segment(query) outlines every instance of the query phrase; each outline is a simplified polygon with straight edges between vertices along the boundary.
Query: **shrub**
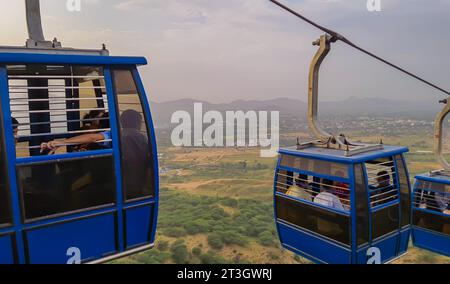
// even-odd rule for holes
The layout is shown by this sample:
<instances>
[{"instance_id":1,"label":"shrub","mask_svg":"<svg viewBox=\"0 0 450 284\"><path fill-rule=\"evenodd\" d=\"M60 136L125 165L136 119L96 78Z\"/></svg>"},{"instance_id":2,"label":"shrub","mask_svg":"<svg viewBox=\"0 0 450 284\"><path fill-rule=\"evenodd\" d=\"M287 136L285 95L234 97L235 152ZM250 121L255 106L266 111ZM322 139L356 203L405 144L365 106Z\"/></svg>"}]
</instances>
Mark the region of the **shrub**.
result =
<instances>
[{"instance_id":1,"label":"shrub","mask_svg":"<svg viewBox=\"0 0 450 284\"><path fill-rule=\"evenodd\" d=\"M168 248L169 247L169 243L166 241L160 241L157 246L157 249L161 251L166 251Z\"/></svg>"},{"instance_id":2,"label":"shrub","mask_svg":"<svg viewBox=\"0 0 450 284\"><path fill-rule=\"evenodd\" d=\"M172 259L178 264L187 264L190 258L188 250L186 245L185 245L183 240L179 240L173 243L171 249L172 255Z\"/></svg>"},{"instance_id":3,"label":"shrub","mask_svg":"<svg viewBox=\"0 0 450 284\"><path fill-rule=\"evenodd\" d=\"M163 233L167 236L172 237L179 238L177 237L182 237L187 235L185 228L176 227L172 227L170 228L166 228Z\"/></svg>"},{"instance_id":4,"label":"shrub","mask_svg":"<svg viewBox=\"0 0 450 284\"><path fill-rule=\"evenodd\" d=\"M192 249L192 253L197 256L200 256L202 252L202 249L199 247L195 247Z\"/></svg>"},{"instance_id":5,"label":"shrub","mask_svg":"<svg viewBox=\"0 0 450 284\"><path fill-rule=\"evenodd\" d=\"M200 260L202 264L226 264L227 262L224 258L219 256L212 252L207 252L209 253L203 254L200 256Z\"/></svg>"},{"instance_id":6,"label":"shrub","mask_svg":"<svg viewBox=\"0 0 450 284\"><path fill-rule=\"evenodd\" d=\"M274 238L271 232L269 231L264 231L258 235L258 239L259 243L265 246L269 246L273 244L273 238Z\"/></svg>"},{"instance_id":7,"label":"shrub","mask_svg":"<svg viewBox=\"0 0 450 284\"><path fill-rule=\"evenodd\" d=\"M218 233L213 233L209 235L208 236L208 243L212 248L217 249L222 249L224 245L223 244L221 237Z\"/></svg>"}]
</instances>

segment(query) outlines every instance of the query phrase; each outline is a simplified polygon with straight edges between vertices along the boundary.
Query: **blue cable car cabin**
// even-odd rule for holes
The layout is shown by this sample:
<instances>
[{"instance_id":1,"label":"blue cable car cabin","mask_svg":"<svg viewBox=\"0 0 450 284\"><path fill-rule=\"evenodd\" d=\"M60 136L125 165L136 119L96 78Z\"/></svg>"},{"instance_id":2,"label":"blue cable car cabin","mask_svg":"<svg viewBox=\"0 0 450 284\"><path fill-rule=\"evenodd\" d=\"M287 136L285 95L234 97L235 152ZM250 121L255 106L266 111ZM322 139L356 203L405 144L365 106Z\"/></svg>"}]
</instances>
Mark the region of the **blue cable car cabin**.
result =
<instances>
[{"instance_id":1,"label":"blue cable car cabin","mask_svg":"<svg viewBox=\"0 0 450 284\"><path fill-rule=\"evenodd\" d=\"M1 98L0 155L0 264L46 264L91 263L101 262L151 248L154 244L158 209L158 168L155 135L148 102L137 68L148 63L144 57L118 57L98 55L73 55L0 52L0 94ZM91 137L93 133L105 137L86 144L76 143L77 137ZM44 147L50 143L59 146L49 151Z\"/></svg>"},{"instance_id":2,"label":"blue cable car cabin","mask_svg":"<svg viewBox=\"0 0 450 284\"><path fill-rule=\"evenodd\" d=\"M385 146L380 150L364 152L350 157L342 150L312 146L307 148L299 149L297 147L279 150L279 160L275 175L275 212L276 224L280 240L284 247L316 263L347 264L387 263L407 252L410 233L410 187L404 155L409 149L400 147Z\"/></svg>"},{"instance_id":3,"label":"blue cable car cabin","mask_svg":"<svg viewBox=\"0 0 450 284\"><path fill-rule=\"evenodd\" d=\"M412 201L412 214L413 218L412 233L413 242L415 246L448 256L450 257L450 176L449 172L443 171L437 171L426 174L416 176L416 181L413 192Z\"/></svg>"}]
</instances>

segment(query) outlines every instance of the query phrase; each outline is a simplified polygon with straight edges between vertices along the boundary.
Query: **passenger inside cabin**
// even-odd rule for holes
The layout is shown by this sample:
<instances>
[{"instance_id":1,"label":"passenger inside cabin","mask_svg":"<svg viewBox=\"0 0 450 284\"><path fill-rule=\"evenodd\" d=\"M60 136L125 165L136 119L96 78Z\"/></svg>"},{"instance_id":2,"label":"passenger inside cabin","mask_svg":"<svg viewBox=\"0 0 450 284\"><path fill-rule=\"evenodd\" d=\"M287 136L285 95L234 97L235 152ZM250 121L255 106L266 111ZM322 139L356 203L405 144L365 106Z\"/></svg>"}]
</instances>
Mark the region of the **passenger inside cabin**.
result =
<instances>
[{"instance_id":1,"label":"passenger inside cabin","mask_svg":"<svg viewBox=\"0 0 450 284\"><path fill-rule=\"evenodd\" d=\"M92 112L86 116L90 118L85 120L85 122L90 121L89 125L84 124L85 130L94 130L96 129L103 130L103 132L93 133L89 133L62 140L55 140L45 143L41 143L41 153L45 151L49 151L48 154L51 155L55 153L59 148L70 145L75 145L76 151L80 151L97 150L111 147L111 131L105 129L109 129L109 119L103 119L105 118L109 118L109 114L105 112L100 112L96 114L93 118L91 118ZM91 121L89 120L97 118L99 119Z\"/></svg>"},{"instance_id":2,"label":"passenger inside cabin","mask_svg":"<svg viewBox=\"0 0 450 284\"><path fill-rule=\"evenodd\" d=\"M344 205L348 206L351 204L349 203L350 197L349 184L341 182L335 182L335 186L334 190L336 194L340 199L343 204ZM343 177L345 176L343 172L342 171L338 171L334 174L339 177Z\"/></svg>"},{"instance_id":3,"label":"passenger inside cabin","mask_svg":"<svg viewBox=\"0 0 450 284\"><path fill-rule=\"evenodd\" d=\"M15 144L19 143L18 142L19 136L18 137L19 127L19 123L16 118L12 117L11 120L12 118L13 136L14 134Z\"/></svg>"},{"instance_id":4,"label":"passenger inside cabin","mask_svg":"<svg viewBox=\"0 0 450 284\"><path fill-rule=\"evenodd\" d=\"M142 133L142 126L144 122L144 119L140 113L134 110L125 110L120 117L121 133L121 148L123 171L123 181L128 200L144 196L150 190L151 182L149 182L151 166L151 154L148 139L148 137Z\"/></svg>"},{"instance_id":5,"label":"passenger inside cabin","mask_svg":"<svg viewBox=\"0 0 450 284\"><path fill-rule=\"evenodd\" d=\"M86 131L92 130L99 129L104 131L110 128L109 113L102 110L93 110L84 116L82 122L82 126L81 130L88 130ZM72 149L76 152L82 152L86 151L99 150L112 147L109 142L105 141L104 143L96 143L84 144L76 146Z\"/></svg>"},{"instance_id":6,"label":"passenger inside cabin","mask_svg":"<svg viewBox=\"0 0 450 284\"><path fill-rule=\"evenodd\" d=\"M386 171L380 171L377 175L377 186L373 187L371 195L373 196L374 206L375 206L387 203L392 201L396 199L396 194L394 190L394 186L391 183L391 179L390 174Z\"/></svg>"},{"instance_id":7,"label":"passenger inside cabin","mask_svg":"<svg viewBox=\"0 0 450 284\"><path fill-rule=\"evenodd\" d=\"M435 205L435 211L438 211L442 213L449 214L450 206L450 196L449 196L445 193L446 191L446 185L442 184L436 184L435 186L434 184L434 189L439 192L430 192L430 195L434 196L433 205Z\"/></svg>"},{"instance_id":8,"label":"passenger inside cabin","mask_svg":"<svg viewBox=\"0 0 450 284\"><path fill-rule=\"evenodd\" d=\"M299 174L297 178L295 178L295 185L290 187L288 190L286 194L290 196L299 198L304 200L311 201L312 201L312 196L309 192L311 189L310 185L308 182L308 176L303 174Z\"/></svg>"},{"instance_id":9,"label":"passenger inside cabin","mask_svg":"<svg viewBox=\"0 0 450 284\"><path fill-rule=\"evenodd\" d=\"M334 187L334 182L330 180L326 179L323 179L322 184L322 189L320 193L314 199L314 203L315 203L331 208L341 210L346 210L343 205L339 197L330 192L334 191L332 189L333 185Z\"/></svg>"}]
</instances>

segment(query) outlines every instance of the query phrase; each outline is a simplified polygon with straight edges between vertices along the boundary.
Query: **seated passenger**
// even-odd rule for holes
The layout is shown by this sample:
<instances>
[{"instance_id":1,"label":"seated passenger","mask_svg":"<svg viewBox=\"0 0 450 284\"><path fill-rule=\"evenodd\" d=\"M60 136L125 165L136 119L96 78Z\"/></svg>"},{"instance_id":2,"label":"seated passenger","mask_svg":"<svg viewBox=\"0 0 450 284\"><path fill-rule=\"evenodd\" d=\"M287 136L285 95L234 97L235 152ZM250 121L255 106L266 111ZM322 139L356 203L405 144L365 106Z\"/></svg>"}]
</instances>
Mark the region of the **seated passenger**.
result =
<instances>
[{"instance_id":1,"label":"seated passenger","mask_svg":"<svg viewBox=\"0 0 450 284\"><path fill-rule=\"evenodd\" d=\"M82 126L81 130L91 130L100 129L102 130L110 128L110 122L108 113L102 110L95 110L90 112L83 117ZM73 151L78 152L97 150L105 149L106 148L110 148L110 143L91 143L89 144L84 144L78 145L74 147ZM109 139L104 139L107 140Z\"/></svg>"},{"instance_id":2,"label":"seated passenger","mask_svg":"<svg viewBox=\"0 0 450 284\"><path fill-rule=\"evenodd\" d=\"M41 154L45 151L49 151L49 155L54 154L60 147L69 146L74 146L74 151L80 151L98 150L111 147L111 144L109 140L111 140L111 131L107 130L102 132L96 133L89 133L62 140L55 140L45 143L41 143ZM92 111L86 115L82 130L93 130L97 129L102 130L109 129L109 119L103 119L105 118L109 118L109 114L103 111ZM99 120L91 120L96 118Z\"/></svg>"},{"instance_id":3,"label":"seated passenger","mask_svg":"<svg viewBox=\"0 0 450 284\"><path fill-rule=\"evenodd\" d=\"M143 134L141 129L144 121L142 115L138 112L134 110L125 110L120 117L121 128L121 145L123 172L123 176L122 177L125 191L127 195L127 199L132 199L140 197L150 194L152 183L150 179L152 177L151 172L152 168L151 151L149 142L147 136Z\"/></svg>"},{"instance_id":4,"label":"seated passenger","mask_svg":"<svg viewBox=\"0 0 450 284\"><path fill-rule=\"evenodd\" d=\"M286 193L287 195L299 198L304 200L311 201L312 199L312 195L307 191L312 189L311 188L308 182L307 183L308 177L307 175L299 174L299 175L295 180L295 186L290 187Z\"/></svg>"},{"instance_id":5,"label":"seated passenger","mask_svg":"<svg viewBox=\"0 0 450 284\"><path fill-rule=\"evenodd\" d=\"M440 191L438 192L432 192L434 198L433 202L435 203L436 209L440 211L442 213L448 214L448 210L450 210L450 195L446 194L446 187L444 184L440 184L435 186L435 190Z\"/></svg>"},{"instance_id":6,"label":"seated passenger","mask_svg":"<svg viewBox=\"0 0 450 284\"><path fill-rule=\"evenodd\" d=\"M317 195L314 199L314 203L315 203L331 208L341 210L345 210L345 209L343 205L338 196L334 195L335 194L330 193L331 187L334 183L330 180L324 179L323 182L323 189L322 189L320 194Z\"/></svg>"},{"instance_id":7,"label":"seated passenger","mask_svg":"<svg viewBox=\"0 0 450 284\"><path fill-rule=\"evenodd\" d=\"M372 189L371 196L375 196L375 198L373 198L374 206L380 205L394 200L396 199L396 193L393 191L395 186L391 185L391 179L389 173L386 171L380 171L377 175L377 186L370 188Z\"/></svg>"},{"instance_id":8,"label":"seated passenger","mask_svg":"<svg viewBox=\"0 0 450 284\"><path fill-rule=\"evenodd\" d=\"M341 182L335 182L335 186L334 191L335 191L337 196L340 198L342 203L349 206L350 194L349 188L349 184ZM345 176L343 172L342 171L338 171L334 174L339 177L343 177Z\"/></svg>"}]
</instances>

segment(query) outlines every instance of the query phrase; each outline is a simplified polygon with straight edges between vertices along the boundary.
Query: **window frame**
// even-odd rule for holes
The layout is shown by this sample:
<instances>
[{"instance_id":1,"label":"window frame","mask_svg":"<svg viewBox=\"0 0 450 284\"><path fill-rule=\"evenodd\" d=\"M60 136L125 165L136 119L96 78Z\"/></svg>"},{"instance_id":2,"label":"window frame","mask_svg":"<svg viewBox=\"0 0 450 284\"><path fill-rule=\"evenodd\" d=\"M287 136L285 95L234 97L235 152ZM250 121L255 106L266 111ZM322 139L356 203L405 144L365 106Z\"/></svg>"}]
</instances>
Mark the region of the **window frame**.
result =
<instances>
[{"instance_id":1,"label":"window frame","mask_svg":"<svg viewBox=\"0 0 450 284\"><path fill-rule=\"evenodd\" d=\"M146 109L142 91L140 89L136 75L137 70L135 66L111 66L109 69L111 80L111 86L113 94L113 101L115 108L116 117L115 118L115 123L117 126L118 141L117 142L118 150L120 154L119 159L120 167L121 183L122 201L125 205L155 198L157 195L157 188L154 183L151 185L153 189L151 194L149 195L131 199L127 199L127 193L125 188L123 179L124 173L123 169L124 167L122 159L122 151L121 130L122 132L120 121L119 95L115 82L115 71L125 71L130 72L136 90L136 94L139 100L142 110L143 117L145 125L146 135L148 142L149 151L151 156L151 169L152 175L155 175L155 167L154 163L155 157L152 135L152 130L149 125L150 119L148 116ZM154 176L154 180L158 177Z\"/></svg>"},{"instance_id":2,"label":"window frame","mask_svg":"<svg viewBox=\"0 0 450 284\"><path fill-rule=\"evenodd\" d=\"M116 168L114 150L118 142L113 140L111 143L111 148L105 149L82 152L69 152L61 154L32 156L28 157L17 157L16 148L13 141L4 141L11 142L14 156L12 162L14 172L15 182L18 198L21 223L27 225L38 222L51 222L56 219L71 216L85 215L89 212L96 212L102 210L115 210L118 205L117 194L119 187L117 183L117 179L113 179L115 186L112 192L114 192L114 202L102 205L90 207L54 214L48 216L26 219L26 212L24 196L20 190L19 182L18 168L22 167L47 164L55 164L58 162L71 162L79 160L88 160L94 158L99 158L110 157L112 162L111 166L113 170L112 175L115 176ZM74 67L87 67L100 68L103 72L104 88L108 103L104 105L109 108L115 105L110 103L114 98L106 79L106 73L110 71L110 66L98 64L80 64L62 63L58 65ZM13 64L7 64L3 67L6 73L6 86L8 93L7 99L10 107L11 106L10 97L10 92L8 66ZM51 64L41 63L28 63L23 65L52 66ZM65 116L72 111L67 107ZM111 122L115 118L111 116L109 118ZM67 127L69 127L69 122L67 118ZM110 116L113 113L109 111Z\"/></svg>"},{"instance_id":3,"label":"window frame","mask_svg":"<svg viewBox=\"0 0 450 284\"><path fill-rule=\"evenodd\" d=\"M14 226L13 205L11 193L11 186L9 174L8 165L10 162L7 158L7 151L6 147L7 143L6 137L5 135L6 129L4 121L3 106L1 99L0 101L0 124L1 122L0 129L0 157L5 158L0 161L0 163L3 163L3 168L4 172L0 172L0 175L4 175L4 180L5 182L4 189L0 189L6 191L4 192L5 200L5 204L7 208L8 213L4 218L9 220L5 223L0 223L0 229L7 228ZM2 95L0 91L0 95Z\"/></svg>"}]
</instances>

